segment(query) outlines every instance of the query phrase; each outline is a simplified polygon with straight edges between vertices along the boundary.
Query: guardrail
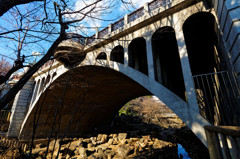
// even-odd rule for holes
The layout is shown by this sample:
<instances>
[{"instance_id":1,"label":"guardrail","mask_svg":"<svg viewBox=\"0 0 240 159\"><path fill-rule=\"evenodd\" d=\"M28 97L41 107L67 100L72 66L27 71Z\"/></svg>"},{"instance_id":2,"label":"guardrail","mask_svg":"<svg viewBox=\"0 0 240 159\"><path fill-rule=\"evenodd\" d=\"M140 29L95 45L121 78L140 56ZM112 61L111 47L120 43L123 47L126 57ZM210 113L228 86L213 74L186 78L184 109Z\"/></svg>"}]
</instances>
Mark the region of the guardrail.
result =
<instances>
[{"instance_id":1,"label":"guardrail","mask_svg":"<svg viewBox=\"0 0 240 159\"><path fill-rule=\"evenodd\" d=\"M231 71L223 71L219 72L216 72L198 75L193 76L200 112L200 114L208 120L214 125L240 125L240 92L239 87L237 83L235 74Z\"/></svg>"},{"instance_id":2,"label":"guardrail","mask_svg":"<svg viewBox=\"0 0 240 159\"><path fill-rule=\"evenodd\" d=\"M211 159L239 159L240 157L240 127L238 126L204 126L207 139L209 153Z\"/></svg>"}]
</instances>

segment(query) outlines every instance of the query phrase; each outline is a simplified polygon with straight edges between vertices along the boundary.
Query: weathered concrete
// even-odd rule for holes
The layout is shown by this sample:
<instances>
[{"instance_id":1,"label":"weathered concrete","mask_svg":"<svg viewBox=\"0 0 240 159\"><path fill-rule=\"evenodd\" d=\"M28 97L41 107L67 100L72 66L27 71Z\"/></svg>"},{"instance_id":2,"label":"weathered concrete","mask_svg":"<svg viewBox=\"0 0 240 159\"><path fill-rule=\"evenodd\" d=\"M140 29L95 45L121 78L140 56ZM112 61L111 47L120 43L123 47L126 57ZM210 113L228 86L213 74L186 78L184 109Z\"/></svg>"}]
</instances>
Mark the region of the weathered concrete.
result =
<instances>
[{"instance_id":1,"label":"weathered concrete","mask_svg":"<svg viewBox=\"0 0 240 159\"><path fill-rule=\"evenodd\" d=\"M21 126L26 114L27 109L28 111L29 101L29 97L31 94L32 90L33 80L29 80L19 92L16 96L14 102L12 106L12 111L10 119L10 123L8 131L6 135L8 137L18 137L18 136Z\"/></svg>"}]
</instances>

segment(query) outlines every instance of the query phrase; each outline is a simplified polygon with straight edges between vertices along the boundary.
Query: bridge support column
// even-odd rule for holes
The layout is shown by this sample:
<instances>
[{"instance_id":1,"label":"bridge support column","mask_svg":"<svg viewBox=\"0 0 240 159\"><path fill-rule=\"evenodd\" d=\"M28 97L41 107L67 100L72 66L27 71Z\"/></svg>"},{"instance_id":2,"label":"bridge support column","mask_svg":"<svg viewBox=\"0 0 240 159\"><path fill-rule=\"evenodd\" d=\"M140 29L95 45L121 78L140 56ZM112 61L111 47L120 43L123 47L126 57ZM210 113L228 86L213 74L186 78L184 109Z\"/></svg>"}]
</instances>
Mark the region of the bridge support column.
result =
<instances>
[{"instance_id":1,"label":"bridge support column","mask_svg":"<svg viewBox=\"0 0 240 159\"><path fill-rule=\"evenodd\" d=\"M32 91L33 81L30 79L18 93L15 98L13 104L11 112L10 123L9 128L7 133L7 137L18 137L19 133L19 132L21 128L22 123L25 117L26 112L28 108L29 102L30 102L29 99L30 96Z\"/></svg>"},{"instance_id":2,"label":"bridge support column","mask_svg":"<svg viewBox=\"0 0 240 159\"><path fill-rule=\"evenodd\" d=\"M206 120L200 115L196 96L194 82L193 80L188 57L184 36L182 29L182 25L179 25L176 29L176 38L177 40L180 57L184 80L186 90L187 102L186 115L185 113L186 118L185 122L188 127L195 133L195 135L199 137L199 138L207 147L206 138L204 127L206 125L210 125L208 121Z\"/></svg>"},{"instance_id":3,"label":"bridge support column","mask_svg":"<svg viewBox=\"0 0 240 159\"><path fill-rule=\"evenodd\" d=\"M197 111L199 111L195 90L194 82L193 80L189 62L188 55L185 42L183 33L182 28L183 27L179 27L178 31L177 29L176 32L176 36L179 52L183 74L186 91L187 102L189 106L190 106Z\"/></svg>"},{"instance_id":4,"label":"bridge support column","mask_svg":"<svg viewBox=\"0 0 240 159\"><path fill-rule=\"evenodd\" d=\"M149 34L146 39L145 37L146 43L147 56L148 70L148 75L151 80L155 80L154 69L153 59L152 46L151 36Z\"/></svg>"}]
</instances>

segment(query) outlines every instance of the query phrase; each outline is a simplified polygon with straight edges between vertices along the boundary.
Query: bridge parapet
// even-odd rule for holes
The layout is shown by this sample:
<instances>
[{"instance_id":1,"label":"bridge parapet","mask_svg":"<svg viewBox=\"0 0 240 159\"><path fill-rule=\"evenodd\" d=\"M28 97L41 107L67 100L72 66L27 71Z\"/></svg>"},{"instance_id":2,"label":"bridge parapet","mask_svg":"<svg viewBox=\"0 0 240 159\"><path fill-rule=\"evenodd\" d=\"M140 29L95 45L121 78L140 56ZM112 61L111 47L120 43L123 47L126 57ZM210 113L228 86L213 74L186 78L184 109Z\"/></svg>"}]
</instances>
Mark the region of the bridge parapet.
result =
<instances>
[{"instance_id":1,"label":"bridge parapet","mask_svg":"<svg viewBox=\"0 0 240 159\"><path fill-rule=\"evenodd\" d=\"M162 13L167 10L175 7L178 5L190 5L189 1L183 2L186 0L154 0L151 2L147 3L142 7L124 16L125 17L112 24L102 30L98 31L98 32L87 39L86 42L87 47L85 49L92 46L92 45L97 44L101 41L103 41L108 38L114 38L115 35L121 33L125 30L130 30L128 29L134 26L136 29L136 25L151 18L160 13ZM194 1L190 3L197 3L197 1Z\"/></svg>"}]
</instances>

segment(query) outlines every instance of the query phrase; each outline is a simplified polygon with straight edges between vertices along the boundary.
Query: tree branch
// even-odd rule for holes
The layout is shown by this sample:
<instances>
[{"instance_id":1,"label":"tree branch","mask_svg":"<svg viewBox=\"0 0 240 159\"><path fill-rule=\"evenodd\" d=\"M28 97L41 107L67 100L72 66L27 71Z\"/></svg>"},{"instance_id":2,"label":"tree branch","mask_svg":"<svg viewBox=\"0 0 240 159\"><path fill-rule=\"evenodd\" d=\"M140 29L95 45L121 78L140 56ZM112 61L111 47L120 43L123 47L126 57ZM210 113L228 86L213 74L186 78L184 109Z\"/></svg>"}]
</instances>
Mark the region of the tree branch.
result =
<instances>
[{"instance_id":1,"label":"tree branch","mask_svg":"<svg viewBox=\"0 0 240 159\"><path fill-rule=\"evenodd\" d=\"M43 0L0 0L0 16L1 16L5 13L10 9L15 6L22 4L24 4L36 1L45 1Z\"/></svg>"}]
</instances>

